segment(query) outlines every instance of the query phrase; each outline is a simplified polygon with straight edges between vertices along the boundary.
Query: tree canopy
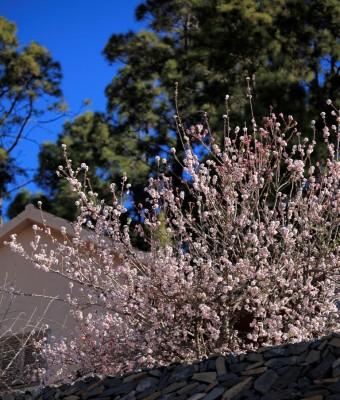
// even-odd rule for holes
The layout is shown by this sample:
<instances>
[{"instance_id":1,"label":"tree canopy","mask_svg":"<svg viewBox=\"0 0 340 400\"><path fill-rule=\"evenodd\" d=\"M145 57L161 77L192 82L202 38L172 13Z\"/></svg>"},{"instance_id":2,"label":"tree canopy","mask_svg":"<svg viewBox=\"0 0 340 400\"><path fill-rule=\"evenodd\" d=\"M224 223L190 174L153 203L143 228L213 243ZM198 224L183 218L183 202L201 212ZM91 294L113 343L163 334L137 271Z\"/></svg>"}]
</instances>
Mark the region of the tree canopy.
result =
<instances>
[{"instance_id":1,"label":"tree canopy","mask_svg":"<svg viewBox=\"0 0 340 400\"><path fill-rule=\"evenodd\" d=\"M240 112L240 105L245 102L245 76L253 77L255 82L256 107L260 114L273 106L276 111L294 115L300 121L309 125L311 119L324 108L326 99L335 97L339 82L339 46L337 40L339 14L340 10L336 1L317 1L283 0L278 2L250 0L179 1L169 0L159 1L147 0L136 9L136 19L148 21L149 29L136 33L130 32L124 35L112 35L103 52L110 63L121 62L121 68L107 88L108 109L118 120L119 125L149 133L151 128L157 132L157 139L162 141L169 130L174 112L173 92L174 82L178 81L181 87L180 104L189 118L200 109L220 119L223 112L223 98L227 93L232 97L235 113Z\"/></svg>"},{"instance_id":2,"label":"tree canopy","mask_svg":"<svg viewBox=\"0 0 340 400\"><path fill-rule=\"evenodd\" d=\"M65 163L63 152L61 145L66 143L68 153L75 167L85 162L89 167L88 177L93 191L97 192L110 201L110 192L107 182L115 182L119 185L123 174L127 173L137 189L141 193L145 183L142 178L148 175L150 168L145 157L141 154L136 158L137 152L136 148L138 144L134 134L130 133L123 135L115 136L112 132L112 125L107 121L107 117L101 113L87 112L77 117L74 121L65 123L62 133L56 143L47 142L43 144L39 156L39 169L36 177L36 181L48 196L44 198L44 208L64 218L72 219L76 211L74 199L67 184L56 176L56 172L59 166ZM29 198L18 195L14 202L18 204L14 210L20 210L24 208L26 202L43 200L36 196Z\"/></svg>"},{"instance_id":3,"label":"tree canopy","mask_svg":"<svg viewBox=\"0 0 340 400\"><path fill-rule=\"evenodd\" d=\"M22 48L19 44L16 35L16 26L0 16L0 146L0 218L2 214L2 200L8 193L9 184L14 182L17 175L26 173L13 155L15 149L25 137L26 131L29 123L46 112L60 107L61 91L60 87L61 71L59 63L53 60L47 49L34 42Z\"/></svg>"},{"instance_id":4,"label":"tree canopy","mask_svg":"<svg viewBox=\"0 0 340 400\"><path fill-rule=\"evenodd\" d=\"M104 48L104 55L110 64L119 63L119 70L106 88L107 110L106 115L88 114L66 126L56 145L50 144L43 147L40 157L41 165L38 178L41 183L51 182L50 189L56 209L64 216L69 215L69 206L65 207L60 184L49 180L56 167L56 161L62 163L57 146L62 142L70 141L70 156L73 160L86 161L96 173L96 184L109 179L118 182L122 172L126 172L133 184L136 202L143 197L143 183L147 176L156 169L155 155L165 156L172 145L179 154L182 146L175 134L175 116L174 86L177 81L180 87L179 107L186 125L204 122L204 112L208 113L210 123L217 128L223 125L224 99L226 94L230 95L231 119L240 124L251 121L246 93L245 78L251 76L256 115L268 114L271 106L275 112L293 115L300 123L299 128L305 137L311 134L310 121L317 118L324 109L328 98L336 100L339 83L339 43L337 39L340 8L337 0L282 0L275 2L268 0L146 0L136 8L136 19L147 23L147 28L140 31L112 35ZM174 176L181 177L182 171L180 166L176 164L173 168ZM93 122L99 118L103 119L100 128Z\"/></svg>"}]
</instances>

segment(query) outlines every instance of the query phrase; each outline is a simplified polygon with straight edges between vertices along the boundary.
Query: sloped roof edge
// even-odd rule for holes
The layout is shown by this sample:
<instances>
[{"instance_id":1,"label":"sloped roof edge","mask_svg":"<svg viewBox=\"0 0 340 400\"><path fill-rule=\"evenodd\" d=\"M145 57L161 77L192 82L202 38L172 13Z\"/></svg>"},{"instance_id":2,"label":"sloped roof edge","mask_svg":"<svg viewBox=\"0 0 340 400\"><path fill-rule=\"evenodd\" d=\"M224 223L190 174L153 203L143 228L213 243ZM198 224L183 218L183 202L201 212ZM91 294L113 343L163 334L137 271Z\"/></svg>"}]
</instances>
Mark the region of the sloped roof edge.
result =
<instances>
[{"instance_id":1,"label":"sloped roof edge","mask_svg":"<svg viewBox=\"0 0 340 400\"><path fill-rule=\"evenodd\" d=\"M40 210L33 205L29 203L22 212L12 219L3 225L0 229L0 247L3 246L5 240L9 239L10 235L15 233L18 234L26 228L35 224L40 226L44 223L53 230L56 231L61 232L61 228L63 225L66 229L67 234L72 236L74 231L71 223L64 219L56 216L47 212Z\"/></svg>"},{"instance_id":2,"label":"sloped roof edge","mask_svg":"<svg viewBox=\"0 0 340 400\"><path fill-rule=\"evenodd\" d=\"M74 236L74 231L73 224L65 219L58 217L53 214L41 210L37 208L32 204L28 204L25 208L26 209L9 221L0 228L0 248L4 246L4 242L9 240L11 234L18 234L27 228L35 224L41 226L44 224L52 230L61 233L61 227L65 227L67 235L71 237ZM146 252L134 248L134 254L143 262L150 262L150 255ZM91 233L85 229L81 233L81 237L86 240L92 241ZM124 249L120 245L116 245L115 252L124 252Z\"/></svg>"}]
</instances>

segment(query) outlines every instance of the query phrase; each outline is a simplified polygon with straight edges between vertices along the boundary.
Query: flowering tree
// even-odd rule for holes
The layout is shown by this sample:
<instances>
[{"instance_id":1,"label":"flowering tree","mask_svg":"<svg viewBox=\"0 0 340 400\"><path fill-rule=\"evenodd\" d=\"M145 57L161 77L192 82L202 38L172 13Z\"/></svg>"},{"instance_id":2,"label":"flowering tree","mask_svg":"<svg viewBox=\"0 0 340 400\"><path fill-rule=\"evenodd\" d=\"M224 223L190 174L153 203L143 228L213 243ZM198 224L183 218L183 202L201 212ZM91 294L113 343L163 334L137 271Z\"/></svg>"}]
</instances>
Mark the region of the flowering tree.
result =
<instances>
[{"instance_id":1,"label":"flowering tree","mask_svg":"<svg viewBox=\"0 0 340 400\"><path fill-rule=\"evenodd\" d=\"M258 127L253 116L250 128L230 128L227 97L223 144L219 147L208 124L185 130L179 114L175 118L185 152L184 160L177 159L176 152L172 150L173 157L184 166L185 176L181 187L174 187L166 159L157 159L159 170L157 175L150 178L146 191L148 195L147 203L137 207L143 221L137 232L149 243L149 253L141 253L134 248L130 239L130 220L125 225L121 221L125 212L124 195L131 189L124 176L119 190L112 184L112 204L105 204L91 190L86 175L88 167L84 164L74 170L65 145L66 167L59 166L58 174L65 177L78 197L79 216L75 222L73 237L64 230L64 243L58 242L47 228L37 228L32 253L27 252L13 236L10 246L48 273L61 274L69 278L70 294L66 300L79 324L78 335L42 347L51 364L57 368L56 376L69 376L76 364L82 372L93 371L111 373L179 360L192 360L210 353L252 350L262 345L273 345L313 338L339 328L336 305L336 288L339 275L339 216L340 206L339 117L335 107L328 119L335 118L338 125L327 126L325 113L321 114L324 123L323 132L329 156L324 165L311 161L315 142L302 138L293 117L273 114L263 120L262 127ZM41 243L39 234L42 229L57 243L57 252L50 251ZM194 148L196 142L210 151L206 161L200 161Z\"/></svg>"}]
</instances>

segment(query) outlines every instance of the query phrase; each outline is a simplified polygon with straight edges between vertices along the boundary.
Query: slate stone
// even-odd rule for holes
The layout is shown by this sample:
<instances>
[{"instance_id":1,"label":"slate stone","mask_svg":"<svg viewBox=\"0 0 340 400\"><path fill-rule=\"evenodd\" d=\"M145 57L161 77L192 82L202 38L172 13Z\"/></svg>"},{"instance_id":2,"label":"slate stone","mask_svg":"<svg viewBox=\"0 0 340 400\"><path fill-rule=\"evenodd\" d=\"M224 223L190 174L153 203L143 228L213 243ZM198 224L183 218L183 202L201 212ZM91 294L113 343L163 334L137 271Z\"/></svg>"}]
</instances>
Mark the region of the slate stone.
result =
<instances>
[{"instance_id":1,"label":"slate stone","mask_svg":"<svg viewBox=\"0 0 340 400\"><path fill-rule=\"evenodd\" d=\"M162 389L168 385L171 374L172 373L168 372L165 370L161 376L159 382L159 389Z\"/></svg>"},{"instance_id":2,"label":"slate stone","mask_svg":"<svg viewBox=\"0 0 340 400\"><path fill-rule=\"evenodd\" d=\"M159 381L160 380L154 377L148 377L144 379L143 379L137 384L136 388L136 392L138 393L142 392L151 388L154 388L158 385Z\"/></svg>"},{"instance_id":3,"label":"slate stone","mask_svg":"<svg viewBox=\"0 0 340 400\"><path fill-rule=\"evenodd\" d=\"M250 353L246 355L245 360L252 362L259 362L264 360L263 355L258 353Z\"/></svg>"},{"instance_id":4,"label":"slate stone","mask_svg":"<svg viewBox=\"0 0 340 400\"><path fill-rule=\"evenodd\" d=\"M310 348L312 349L316 349L320 346L321 342L320 340L316 340L314 341L310 344Z\"/></svg>"},{"instance_id":5,"label":"slate stone","mask_svg":"<svg viewBox=\"0 0 340 400\"><path fill-rule=\"evenodd\" d=\"M189 378L195 373L193 365L182 365L177 367L176 367L174 371L172 373L170 378L169 379L169 383L172 383L181 380L185 380Z\"/></svg>"},{"instance_id":6,"label":"slate stone","mask_svg":"<svg viewBox=\"0 0 340 400\"><path fill-rule=\"evenodd\" d=\"M133 391L132 391L126 395L122 397L121 396L121 400L135 400L136 398L136 393L134 389Z\"/></svg>"},{"instance_id":7,"label":"slate stone","mask_svg":"<svg viewBox=\"0 0 340 400\"><path fill-rule=\"evenodd\" d=\"M199 365L199 372L207 372L208 370L208 365L209 361L207 360L203 360Z\"/></svg>"},{"instance_id":8,"label":"slate stone","mask_svg":"<svg viewBox=\"0 0 340 400\"><path fill-rule=\"evenodd\" d=\"M269 370L255 380L254 384L254 388L259 392L262 394L264 394L268 392L276 380L277 380L278 376L273 370Z\"/></svg>"},{"instance_id":9,"label":"slate stone","mask_svg":"<svg viewBox=\"0 0 340 400\"><path fill-rule=\"evenodd\" d=\"M335 337L331 339L329 343L329 345L333 346L334 347L340 348L340 337Z\"/></svg>"},{"instance_id":10,"label":"slate stone","mask_svg":"<svg viewBox=\"0 0 340 400\"><path fill-rule=\"evenodd\" d=\"M101 386L98 386L89 391L87 391L81 396L83 400L86 400L95 397L97 398L100 394L101 395L104 390L104 385L99 385Z\"/></svg>"},{"instance_id":11,"label":"slate stone","mask_svg":"<svg viewBox=\"0 0 340 400\"><path fill-rule=\"evenodd\" d=\"M162 373L163 372L159 369L154 369L156 370L152 370L148 371L148 374L155 377L161 377Z\"/></svg>"},{"instance_id":12,"label":"slate stone","mask_svg":"<svg viewBox=\"0 0 340 400\"><path fill-rule=\"evenodd\" d=\"M207 394L204 398L204 400L214 400L220 396L224 393L225 389L223 386L217 386Z\"/></svg>"},{"instance_id":13,"label":"slate stone","mask_svg":"<svg viewBox=\"0 0 340 400\"><path fill-rule=\"evenodd\" d=\"M261 396L255 393L254 390L246 390L246 391L240 394L239 396L235 397L235 400L241 399L244 400L261 400Z\"/></svg>"},{"instance_id":14,"label":"slate stone","mask_svg":"<svg viewBox=\"0 0 340 400\"><path fill-rule=\"evenodd\" d=\"M91 383L84 386L81 390L77 392L77 395L80 396L85 400L89 397L92 396L91 393L94 392L96 396L97 395L101 394L101 393L104 389L104 385L103 385L101 380L96 380L98 381L91 381ZM98 392L98 386L101 386L101 391Z\"/></svg>"},{"instance_id":15,"label":"slate stone","mask_svg":"<svg viewBox=\"0 0 340 400\"><path fill-rule=\"evenodd\" d=\"M199 386L198 386L193 389L192 394L202 393L206 391L206 388L209 386L206 384L199 384Z\"/></svg>"},{"instance_id":16,"label":"slate stone","mask_svg":"<svg viewBox=\"0 0 340 400\"><path fill-rule=\"evenodd\" d=\"M261 367L253 369L248 369L242 372L241 374L245 376L256 375L257 375L261 374L267 370L267 368L268 367L264 366L262 367Z\"/></svg>"},{"instance_id":17,"label":"slate stone","mask_svg":"<svg viewBox=\"0 0 340 400\"><path fill-rule=\"evenodd\" d=\"M243 380L229 389L225 391L222 397L222 400L229 400L233 399L239 394L245 391L250 387L253 380L253 378L252 377L248 377Z\"/></svg>"},{"instance_id":18,"label":"slate stone","mask_svg":"<svg viewBox=\"0 0 340 400\"><path fill-rule=\"evenodd\" d=\"M296 343L288 345L287 348L287 356L298 355L299 355L305 352L309 348L310 344L309 342L299 342L301 343Z\"/></svg>"},{"instance_id":19,"label":"slate stone","mask_svg":"<svg viewBox=\"0 0 340 400\"><path fill-rule=\"evenodd\" d=\"M334 383L331 384L326 387L331 391L329 392L336 393L340 393L340 379L338 382Z\"/></svg>"},{"instance_id":20,"label":"slate stone","mask_svg":"<svg viewBox=\"0 0 340 400\"><path fill-rule=\"evenodd\" d=\"M238 363L236 364L231 364L230 367L230 371L235 373L239 373L246 369L249 364L250 363Z\"/></svg>"},{"instance_id":21,"label":"slate stone","mask_svg":"<svg viewBox=\"0 0 340 400\"><path fill-rule=\"evenodd\" d=\"M123 383L127 383L132 381L136 381L141 379L147 376L148 374L145 372L139 372L141 373L132 374L127 376L123 379Z\"/></svg>"},{"instance_id":22,"label":"slate stone","mask_svg":"<svg viewBox=\"0 0 340 400\"><path fill-rule=\"evenodd\" d=\"M326 396L324 399L325 400L339 400L339 392L338 394L334 394Z\"/></svg>"},{"instance_id":23,"label":"slate stone","mask_svg":"<svg viewBox=\"0 0 340 400\"><path fill-rule=\"evenodd\" d=\"M247 370L258 368L258 367L263 366L263 361L258 361L258 362L250 364L246 369Z\"/></svg>"},{"instance_id":24,"label":"slate stone","mask_svg":"<svg viewBox=\"0 0 340 400\"><path fill-rule=\"evenodd\" d=\"M323 340L320 344L317 349L317 351L318 349L321 353L323 349L327 346L328 342L325 340ZM330 347L329 345L327 349L326 347L326 350L327 352Z\"/></svg>"},{"instance_id":25,"label":"slate stone","mask_svg":"<svg viewBox=\"0 0 340 400\"><path fill-rule=\"evenodd\" d=\"M205 397L206 395L206 393L197 393L195 394L188 398L190 399L187 400L199 400Z\"/></svg>"},{"instance_id":26,"label":"slate stone","mask_svg":"<svg viewBox=\"0 0 340 400\"><path fill-rule=\"evenodd\" d=\"M109 388L117 386L121 384L123 382L119 379L114 377L105 377L102 382L105 387Z\"/></svg>"},{"instance_id":27,"label":"slate stone","mask_svg":"<svg viewBox=\"0 0 340 400\"><path fill-rule=\"evenodd\" d=\"M111 400L111 398L106 396L106 397L99 396L101 397L96 397L96 399L94 400Z\"/></svg>"},{"instance_id":28,"label":"slate stone","mask_svg":"<svg viewBox=\"0 0 340 400\"><path fill-rule=\"evenodd\" d=\"M148 374L152 376L155 376L156 378L160 378L164 372L165 368L163 367L159 367L161 368L153 369L150 371L148 371Z\"/></svg>"},{"instance_id":29,"label":"slate stone","mask_svg":"<svg viewBox=\"0 0 340 400\"><path fill-rule=\"evenodd\" d=\"M216 361L213 359L212 359L208 361L207 366L207 370L210 371L214 371L216 367Z\"/></svg>"},{"instance_id":30,"label":"slate stone","mask_svg":"<svg viewBox=\"0 0 340 400\"><path fill-rule=\"evenodd\" d=\"M340 348L333 347L331 350L332 354L333 354L337 357L340 357Z\"/></svg>"},{"instance_id":31,"label":"slate stone","mask_svg":"<svg viewBox=\"0 0 340 400\"><path fill-rule=\"evenodd\" d=\"M238 358L235 354L231 353L229 354L224 358L226 358L226 362L229 364L234 364L238 362Z\"/></svg>"},{"instance_id":32,"label":"slate stone","mask_svg":"<svg viewBox=\"0 0 340 400\"><path fill-rule=\"evenodd\" d=\"M283 347L273 347L275 348L271 348L268 350L264 351L263 355L266 360L273 357L278 357L282 356L282 357L286 355L286 349Z\"/></svg>"},{"instance_id":33,"label":"slate stone","mask_svg":"<svg viewBox=\"0 0 340 400\"><path fill-rule=\"evenodd\" d=\"M308 365L319 361L320 359L320 352L317 350L310 350L305 359L304 364L306 364Z\"/></svg>"},{"instance_id":34,"label":"slate stone","mask_svg":"<svg viewBox=\"0 0 340 400\"><path fill-rule=\"evenodd\" d=\"M57 391L57 389L55 388L47 388L47 390L43 392L42 397L43 400L48 400L49 398L53 398Z\"/></svg>"},{"instance_id":35,"label":"slate stone","mask_svg":"<svg viewBox=\"0 0 340 400\"><path fill-rule=\"evenodd\" d=\"M330 383L335 383L339 381L339 378L334 378L334 377L332 378L327 378L319 380L318 379L313 381L314 384L319 385L326 385Z\"/></svg>"},{"instance_id":36,"label":"slate stone","mask_svg":"<svg viewBox=\"0 0 340 400\"><path fill-rule=\"evenodd\" d=\"M158 399L161 395L161 392L157 391L155 392L154 392L151 394L147 396L142 398L144 400L154 400Z\"/></svg>"},{"instance_id":37,"label":"slate stone","mask_svg":"<svg viewBox=\"0 0 340 400\"><path fill-rule=\"evenodd\" d=\"M66 398L66 396L70 396L77 392L79 389L79 381L78 384L76 383L70 386L69 387L68 389L64 390L63 394Z\"/></svg>"},{"instance_id":38,"label":"slate stone","mask_svg":"<svg viewBox=\"0 0 340 400\"><path fill-rule=\"evenodd\" d=\"M162 391L163 394L168 394L178 390L185 386L186 386L187 382L185 381L178 381L180 382L175 382L164 388Z\"/></svg>"},{"instance_id":39,"label":"slate stone","mask_svg":"<svg viewBox=\"0 0 340 400\"><path fill-rule=\"evenodd\" d=\"M225 357L221 356L217 358L215 363L216 367L217 376L221 376L226 374L227 372L225 361Z\"/></svg>"},{"instance_id":40,"label":"slate stone","mask_svg":"<svg viewBox=\"0 0 340 400\"><path fill-rule=\"evenodd\" d=\"M137 400L139 400L144 399L144 398L149 396L153 393L155 392L155 388L153 387L150 388L142 392L136 393L135 397L136 397Z\"/></svg>"},{"instance_id":41,"label":"slate stone","mask_svg":"<svg viewBox=\"0 0 340 400\"><path fill-rule=\"evenodd\" d=\"M238 362L243 362L246 358L246 354L240 354L236 357L238 357Z\"/></svg>"},{"instance_id":42,"label":"slate stone","mask_svg":"<svg viewBox=\"0 0 340 400\"><path fill-rule=\"evenodd\" d=\"M299 399L300 400L302 398L299 396L299 392L293 391L290 389L286 390L282 390L273 392L271 390L271 392L261 396L261 400L295 400Z\"/></svg>"},{"instance_id":43,"label":"slate stone","mask_svg":"<svg viewBox=\"0 0 340 400\"><path fill-rule=\"evenodd\" d=\"M90 373L86 375L80 378L79 377L79 381L82 381L86 383L87 384L92 384L97 382L102 379L101 377L93 373Z\"/></svg>"},{"instance_id":44,"label":"slate stone","mask_svg":"<svg viewBox=\"0 0 340 400\"><path fill-rule=\"evenodd\" d=\"M292 369L292 366L286 366L276 369L275 370L276 373L280 376L285 374Z\"/></svg>"},{"instance_id":45,"label":"slate stone","mask_svg":"<svg viewBox=\"0 0 340 400\"><path fill-rule=\"evenodd\" d=\"M326 359L324 359L310 371L308 372L307 376L313 380L316 379L320 379L324 377L330 370L333 363L336 359L333 355L331 355Z\"/></svg>"},{"instance_id":46,"label":"slate stone","mask_svg":"<svg viewBox=\"0 0 340 400\"><path fill-rule=\"evenodd\" d=\"M20 394L16 396L16 400L25 400L25 398L24 394L20 393ZM42 396L41 397L42 399Z\"/></svg>"},{"instance_id":47,"label":"slate stone","mask_svg":"<svg viewBox=\"0 0 340 400\"><path fill-rule=\"evenodd\" d=\"M192 383L188 384L179 390L178 389L177 394L182 395L182 394L186 394L191 392L200 384L197 382Z\"/></svg>"},{"instance_id":48,"label":"slate stone","mask_svg":"<svg viewBox=\"0 0 340 400\"><path fill-rule=\"evenodd\" d=\"M195 372L199 372L199 365L200 364L196 363L194 365L194 370Z\"/></svg>"},{"instance_id":49,"label":"slate stone","mask_svg":"<svg viewBox=\"0 0 340 400\"><path fill-rule=\"evenodd\" d=\"M202 372L200 373L195 373L192 378L193 380L197 380L203 382L211 383L216 381L216 372Z\"/></svg>"},{"instance_id":50,"label":"slate stone","mask_svg":"<svg viewBox=\"0 0 340 400\"><path fill-rule=\"evenodd\" d=\"M120 394L126 394L131 391L135 389L136 384L132 382L131 382L123 384L119 385L118 385L114 387L108 388L102 393L102 396L110 396Z\"/></svg>"},{"instance_id":51,"label":"slate stone","mask_svg":"<svg viewBox=\"0 0 340 400\"><path fill-rule=\"evenodd\" d=\"M340 377L340 366L339 366L335 368L333 368L332 375L334 377Z\"/></svg>"},{"instance_id":52,"label":"slate stone","mask_svg":"<svg viewBox=\"0 0 340 400\"><path fill-rule=\"evenodd\" d=\"M306 377L301 377L303 378L298 379L297 382L299 388L303 391L309 390L312 385L312 384L311 380Z\"/></svg>"},{"instance_id":53,"label":"slate stone","mask_svg":"<svg viewBox=\"0 0 340 400\"><path fill-rule=\"evenodd\" d=\"M225 387L228 388L235 385L241 381L242 379L242 378L233 373L228 373L228 374L218 377L218 381Z\"/></svg>"},{"instance_id":54,"label":"slate stone","mask_svg":"<svg viewBox=\"0 0 340 400\"><path fill-rule=\"evenodd\" d=\"M273 386L273 388L278 389L284 389L288 387L292 382L296 381L300 373L301 369L301 367L297 366L288 366L281 369L285 371L283 371L277 370L279 371L275 371L279 376L279 377ZM310 383L309 379L308 382Z\"/></svg>"},{"instance_id":55,"label":"slate stone","mask_svg":"<svg viewBox=\"0 0 340 400\"><path fill-rule=\"evenodd\" d=\"M4 394L0 397L1 399L2 400L15 400L14 394L10 393L6 393Z\"/></svg>"},{"instance_id":56,"label":"slate stone","mask_svg":"<svg viewBox=\"0 0 340 400\"><path fill-rule=\"evenodd\" d=\"M317 389L305 392L304 394L305 398L311 398L315 396L315 397L320 396L321 399L323 399L323 396L329 395L331 393L325 389L319 388L321 389Z\"/></svg>"},{"instance_id":57,"label":"slate stone","mask_svg":"<svg viewBox=\"0 0 340 400\"><path fill-rule=\"evenodd\" d=\"M329 350L334 348L331 348L329 345L325 350L321 352L320 350L321 356L321 358L327 358L329 354L332 354L332 352L333 351Z\"/></svg>"},{"instance_id":58,"label":"slate stone","mask_svg":"<svg viewBox=\"0 0 340 400\"><path fill-rule=\"evenodd\" d=\"M59 387L58 387L56 392L54 396L54 399L57 400L63 397L62 394L62 393ZM30 392L29 395L27 391L24 393L26 393L25 396L25 400L29 400L28 399L32 400L36 400L37 397L34 398L31 394Z\"/></svg>"},{"instance_id":59,"label":"slate stone","mask_svg":"<svg viewBox=\"0 0 340 400\"><path fill-rule=\"evenodd\" d=\"M39 388L34 388L30 390L31 395L33 400L37 400L40 396L40 395L42 392L42 388L38 387ZM62 385L65 389L68 388L69 385L63 384L65 385Z\"/></svg>"},{"instance_id":60,"label":"slate stone","mask_svg":"<svg viewBox=\"0 0 340 400\"><path fill-rule=\"evenodd\" d=\"M170 364L166 367L167 371L172 371L176 369L178 367L182 365L182 364L178 362L174 362Z\"/></svg>"},{"instance_id":61,"label":"slate stone","mask_svg":"<svg viewBox=\"0 0 340 400\"><path fill-rule=\"evenodd\" d=\"M208 384L205 390L205 393L208 393L209 392L218 385L218 382L217 381L209 384Z\"/></svg>"},{"instance_id":62,"label":"slate stone","mask_svg":"<svg viewBox=\"0 0 340 400\"><path fill-rule=\"evenodd\" d=\"M159 400L173 400L175 398L175 394L167 394L165 395L161 395L159 398Z\"/></svg>"},{"instance_id":63,"label":"slate stone","mask_svg":"<svg viewBox=\"0 0 340 400\"><path fill-rule=\"evenodd\" d=\"M296 356L292 356L290 357L286 357L274 358L270 359L265 362L265 365L271 368L276 369L280 368L290 365L298 364L297 363L302 361L302 358L300 358Z\"/></svg>"}]
</instances>

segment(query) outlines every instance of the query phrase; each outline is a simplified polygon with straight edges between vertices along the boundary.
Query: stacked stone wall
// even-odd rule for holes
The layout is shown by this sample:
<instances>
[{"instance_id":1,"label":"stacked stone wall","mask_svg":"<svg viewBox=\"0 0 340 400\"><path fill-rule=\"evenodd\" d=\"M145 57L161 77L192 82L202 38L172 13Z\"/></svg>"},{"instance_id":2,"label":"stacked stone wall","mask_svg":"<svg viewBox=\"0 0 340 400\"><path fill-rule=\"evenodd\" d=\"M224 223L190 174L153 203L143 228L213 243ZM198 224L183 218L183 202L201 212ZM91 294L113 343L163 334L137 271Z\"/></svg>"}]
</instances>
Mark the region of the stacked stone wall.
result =
<instances>
[{"instance_id":1,"label":"stacked stone wall","mask_svg":"<svg viewBox=\"0 0 340 400\"><path fill-rule=\"evenodd\" d=\"M150 370L132 373L119 377L93 375L84 377L69 384L4 393L0 394L0 400L50 400L54 399L73 400L218 400L291 400L295 399L314 400L340 400L340 334L335 334L310 342L304 342L276 347L264 347L255 352L238 355L231 354L224 356L216 356L189 364L175 364Z\"/></svg>"}]
</instances>

